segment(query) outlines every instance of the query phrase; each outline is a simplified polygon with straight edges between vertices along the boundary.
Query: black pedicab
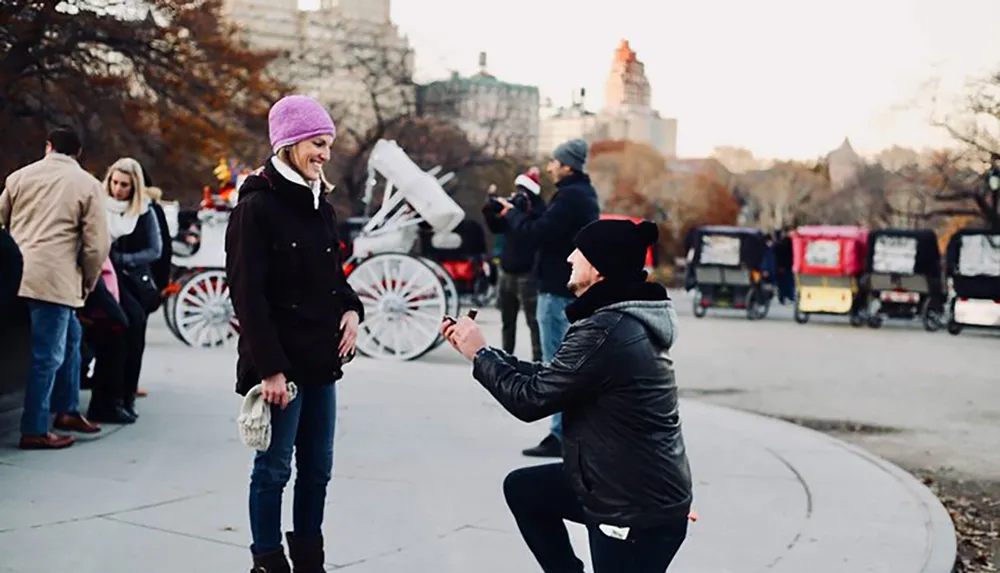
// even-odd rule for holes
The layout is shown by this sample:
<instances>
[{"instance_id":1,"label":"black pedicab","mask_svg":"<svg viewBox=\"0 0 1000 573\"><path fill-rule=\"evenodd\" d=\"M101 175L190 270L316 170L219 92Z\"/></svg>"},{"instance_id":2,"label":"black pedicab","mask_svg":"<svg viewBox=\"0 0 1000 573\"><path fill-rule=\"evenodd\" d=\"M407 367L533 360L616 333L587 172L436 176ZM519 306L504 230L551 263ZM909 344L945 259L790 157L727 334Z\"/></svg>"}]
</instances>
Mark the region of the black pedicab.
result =
<instances>
[{"instance_id":1,"label":"black pedicab","mask_svg":"<svg viewBox=\"0 0 1000 573\"><path fill-rule=\"evenodd\" d=\"M966 327L985 328L1000 328L1000 232L972 229L962 229L950 238L946 253L946 273L951 293L947 307L951 312L946 328L950 334L957 335Z\"/></svg>"},{"instance_id":2,"label":"black pedicab","mask_svg":"<svg viewBox=\"0 0 1000 573\"><path fill-rule=\"evenodd\" d=\"M769 248L765 234L760 229L725 226L705 226L697 229L692 237L693 249L690 265L694 282L693 314L699 318L704 317L709 308L731 308L746 311L748 320L756 320L766 318L774 293L765 266Z\"/></svg>"},{"instance_id":3,"label":"black pedicab","mask_svg":"<svg viewBox=\"0 0 1000 573\"><path fill-rule=\"evenodd\" d=\"M945 296L942 278L941 256L936 235L931 229L883 229L869 232L864 283L868 305L868 325L873 328L880 328L886 318L911 319L919 317L926 331L933 332L941 328Z\"/></svg>"}]
</instances>

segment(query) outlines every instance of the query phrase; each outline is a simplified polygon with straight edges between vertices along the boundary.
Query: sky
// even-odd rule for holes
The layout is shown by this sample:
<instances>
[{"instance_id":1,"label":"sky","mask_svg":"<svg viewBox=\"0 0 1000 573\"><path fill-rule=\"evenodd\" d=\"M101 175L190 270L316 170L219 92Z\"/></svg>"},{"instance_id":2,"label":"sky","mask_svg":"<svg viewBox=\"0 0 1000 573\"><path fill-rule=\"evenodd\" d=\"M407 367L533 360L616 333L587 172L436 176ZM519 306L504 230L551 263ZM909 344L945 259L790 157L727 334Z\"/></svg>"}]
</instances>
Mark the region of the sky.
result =
<instances>
[{"instance_id":1,"label":"sky","mask_svg":"<svg viewBox=\"0 0 1000 573\"><path fill-rule=\"evenodd\" d=\"M475 73L479 51L487 52L489 71L503 81L540 86L543 102L548 96L556 106L568 104L574 90L585 87L590 110L603 106L604 83L618 42L627 38L645 67L652 89L652 104L662 115L678 119L678 155L685 157L707 156L716 145L744 146L762 158L815 158L835 148L847 137L861 154L873 153L895 144L919 149L950 144L948 136L930 125L932 117L950 112L969 81L1000 68L1000 0L699 0L681 3L669 0L618 0L591 4L575 0L392 0L391 18L409 38L415 51L419 79L442 77L454 69L464 74ZM305 8L316 0L302 0Z\"/></svg>"}]
</instances>

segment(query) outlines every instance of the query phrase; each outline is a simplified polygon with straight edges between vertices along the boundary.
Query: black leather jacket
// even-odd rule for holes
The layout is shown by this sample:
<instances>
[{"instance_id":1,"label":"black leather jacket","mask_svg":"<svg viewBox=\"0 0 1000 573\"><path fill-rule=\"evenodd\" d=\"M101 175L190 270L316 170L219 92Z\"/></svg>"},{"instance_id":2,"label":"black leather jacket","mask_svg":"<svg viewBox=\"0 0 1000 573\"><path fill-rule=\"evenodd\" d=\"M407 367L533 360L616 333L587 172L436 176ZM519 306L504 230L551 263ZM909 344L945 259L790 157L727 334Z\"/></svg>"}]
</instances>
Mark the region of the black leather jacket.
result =
<instances>
[{"instance_id":1,"label":"black leather jacket","mask_svg":"<svg viewBox=\"0 0 1000 573\"><path fill-rule=\"evenodd\" d=\"M511 414L528 423L563 411L563 466L589 517L601 524L640 528L660 525L688 513L692 500L690 471L681 429L676 385L669 350L675 338L676 316L665 288L655 283L614 284L600 281L567 308L571 326L550 365L523 362L495 348L482 349L474 359L474 376Z\"/></svg>"}]
</instances>

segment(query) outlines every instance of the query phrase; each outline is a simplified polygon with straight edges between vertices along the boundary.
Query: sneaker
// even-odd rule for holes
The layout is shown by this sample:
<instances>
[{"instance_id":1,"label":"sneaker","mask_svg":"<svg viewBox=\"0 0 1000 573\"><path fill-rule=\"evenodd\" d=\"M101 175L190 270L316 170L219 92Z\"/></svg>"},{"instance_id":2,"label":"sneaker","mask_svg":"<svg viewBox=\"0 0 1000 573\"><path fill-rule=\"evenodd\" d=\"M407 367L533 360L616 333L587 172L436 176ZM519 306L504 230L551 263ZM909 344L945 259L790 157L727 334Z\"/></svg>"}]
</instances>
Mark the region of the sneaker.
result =
<instances>
[{"instance_id":1,"label":"sneaker","mask_svg":"<svg viewBox=\"0 0 1000 573\"><path fill-rule=\"evenodd\" d=\"M553 434L549 434L536 446L523 450L521 454L531 457L551 457L558 458L562 457L562 445L560 440Z\"/></svg>"}]
</instances>

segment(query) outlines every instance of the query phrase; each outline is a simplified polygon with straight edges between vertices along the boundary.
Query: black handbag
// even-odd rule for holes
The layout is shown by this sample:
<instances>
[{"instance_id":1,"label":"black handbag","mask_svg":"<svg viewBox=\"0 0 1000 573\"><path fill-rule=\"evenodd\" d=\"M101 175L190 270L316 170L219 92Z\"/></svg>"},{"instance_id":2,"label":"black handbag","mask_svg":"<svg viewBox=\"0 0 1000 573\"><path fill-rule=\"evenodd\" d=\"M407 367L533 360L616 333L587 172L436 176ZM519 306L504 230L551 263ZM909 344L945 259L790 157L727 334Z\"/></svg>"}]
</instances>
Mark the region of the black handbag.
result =
<instances>
[{"instance_id":1,"label":"black handbag","mask_svg":"<svg viewBox=\"0 0 1000 573\"><path fill-rule=\"evenodd\" d=\"M144 310L148 313L155 311L161 303L160 290L155 281L148 265L144 265L130 269L122 268L118 271L121 285L129 290L130 294L136 298Z\"/></svg>"}]
</instances>

